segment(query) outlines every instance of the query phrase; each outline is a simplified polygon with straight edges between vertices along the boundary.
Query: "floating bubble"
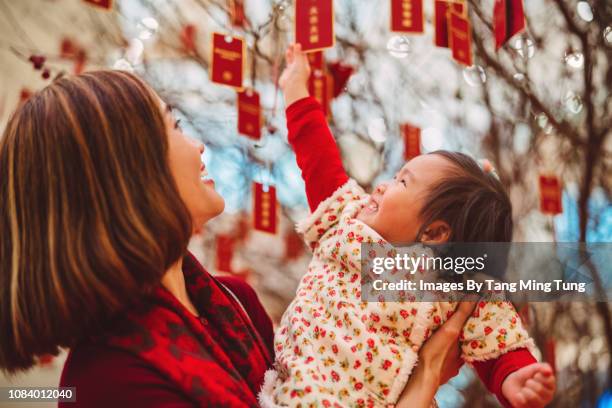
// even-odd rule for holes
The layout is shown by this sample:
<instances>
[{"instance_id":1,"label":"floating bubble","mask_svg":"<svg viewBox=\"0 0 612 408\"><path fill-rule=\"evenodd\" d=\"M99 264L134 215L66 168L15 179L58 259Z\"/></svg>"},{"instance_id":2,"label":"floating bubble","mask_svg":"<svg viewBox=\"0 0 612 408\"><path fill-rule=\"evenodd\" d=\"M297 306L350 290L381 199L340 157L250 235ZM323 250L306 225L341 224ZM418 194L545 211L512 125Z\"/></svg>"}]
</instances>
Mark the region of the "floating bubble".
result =
<instances>
[{"instance_id":1,"label":"floating bubble","mask_svg":"<svg viewBox=\"0 0 612 408\"><path fill-rule=\"evenodd\" d=\"M565 61L567 65L571 67L571 68L578 69L582 68L584 64L584 56L582 53L578 52L566 52L564 58Z\"/></svg>"},{"instance_id":2,"label":"floating bubble","mask_svg":"<svg viewBox=\"0 0 612 408\"><path fill-rule=\"evenodd\" d=\"M398 35L393 35L387 43L387 49L390 55L396 58L406 58L409 54L411 50L411 45L410 41L407 37Z\"/></svg>"},{"instance_id":3,"label":"floating bubble","mask_svg":"<svg viewBox=\"0 0 612 408\"><path fill-rule=\"evenodd\" d=\"M535 45L532 39L528 37L519 37L513 42L512 47L518 54L518 55L524 59L529 59L533 57L535 53Z\"/></svg>"},{"instance_id":4,"label":"floating bubble","mask_svg":"<svg viewBox=\"0 0 612 408\"><path fill-rule=\"evenodd\" d=\"M607 26L603 33L604 40L608 45L612 45L612 26Z\"/></svg>"},{"instance_id":5,"label":"floating bubble","mask_svg":"<svg viewBox=\"0 0 612 408\"><path fill-rule=\"evenodd\" d=\"M517 81L521 83L525 81L526 77L523 73L515 73L513 76L513 78Z\"/></svg>"},{"instance_id":6,"label":"floating bubble","mask_svg":"<svg viewBox=\"0 0 612 408\"><path fill-rule=\"evenodd\" d=\"M593 12L591 7L587 1L581 1L577 3L577 13L581 19L582 19L587 22L591 22L592 21L594 17Z\"/></svg>"},{"instance_id":7,"label":"floating bubble","mask_svg":"<svg viewBox=\"0 0 612 408\"><path fill-rule=\"evenodd\" d=\"M151 17L146 17L141 19L138 25L140 32L138 36L141 40L145 40L149 39L156 34L159 27L158 21Z\"/></svg>"},{"instance_id":8,"label":"floating bubble","mask_svg":"<svg viewBox=\"0 0 612 408\"><path fill-rule=\"evenodd\" d=\"M547 126L549 122L548 118L545 113L541 113L536 116L536 121L539 127L543 129Z\"/></svg>"},{"instance_id":9,"label":"floating bubble","mask_svg":"<svg viewBox=\"0 0 612 408\"><path fill-rule=\"evenodd\" d=\"M567 111L574 114L578 114L582 110L583 106L582 100L579 95L572 91L568 91L564 97L563 101L565 107Z\"/></svg>"},{"instance_id":10,"label":"floating bubble","mask_svg":"<svg viewBox=\"0 0 612 408\"><path fill-rule=\"evenodd\" d=\"M481 85L486 82L487 78L486 73L483 67L478 65L473 65L463 69L463 76L465 81L471 86L477 86Z\"/></svg>"}]
</instances>

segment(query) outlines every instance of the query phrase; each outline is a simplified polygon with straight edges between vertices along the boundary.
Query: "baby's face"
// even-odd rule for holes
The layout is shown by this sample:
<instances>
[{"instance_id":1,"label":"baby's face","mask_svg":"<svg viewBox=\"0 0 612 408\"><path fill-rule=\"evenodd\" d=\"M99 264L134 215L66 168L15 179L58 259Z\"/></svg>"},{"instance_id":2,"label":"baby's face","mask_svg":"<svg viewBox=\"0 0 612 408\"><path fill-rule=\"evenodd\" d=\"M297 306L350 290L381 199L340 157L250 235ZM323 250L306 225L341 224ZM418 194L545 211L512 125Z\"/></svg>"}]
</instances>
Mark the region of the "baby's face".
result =
<instances>
[{"instance_id":1,"label":"baby's face","mask_svg":"<svg viewBox=\"0 0 612 408\"><path fill-rule=\"evenodd\" d=\"M453 165L443 157L436 154L420 155L407 162L391 181L381 183L372 194L368 203L359 213L358 218L380 234L387 241L393 244L402 244L414 242L422 223L420 212L427 194L434 185L448 175Z\"/></svg>"}]
</instances>

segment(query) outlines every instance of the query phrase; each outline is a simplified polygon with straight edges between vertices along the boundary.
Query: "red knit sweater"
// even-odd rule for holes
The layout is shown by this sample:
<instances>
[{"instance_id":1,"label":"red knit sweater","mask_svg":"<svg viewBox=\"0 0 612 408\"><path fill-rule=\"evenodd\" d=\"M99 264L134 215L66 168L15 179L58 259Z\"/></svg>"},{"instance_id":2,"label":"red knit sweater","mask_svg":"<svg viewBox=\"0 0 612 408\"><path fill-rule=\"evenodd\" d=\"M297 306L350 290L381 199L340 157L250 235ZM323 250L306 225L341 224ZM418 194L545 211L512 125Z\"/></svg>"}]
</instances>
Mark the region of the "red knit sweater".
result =
<instances>
[{"instance_id":1,"label":"red knit sweater","mask_svg":"<svg viewBox=\"0 0 612 408\"><path fill-rule=\"evenodd\" d=\"M289 107L286 112L289 133L288 138L296 154L297 162L302 172L302 176L305 182L307 197L311 211L315 210L319 203L329 197L341 186L348 181L348 177L342 165L339 152L332 134L329 129L325 116L319 103L313 97L308 97L295 102ZM498 358L484 362L475 362L474 366L479 376L488 389L493 392L505 407L511 407L501 392L501 387L504 380L509 374L518 369L536 362L536 358L525 348L508 352Z\"/></svg>"}]
</instances>

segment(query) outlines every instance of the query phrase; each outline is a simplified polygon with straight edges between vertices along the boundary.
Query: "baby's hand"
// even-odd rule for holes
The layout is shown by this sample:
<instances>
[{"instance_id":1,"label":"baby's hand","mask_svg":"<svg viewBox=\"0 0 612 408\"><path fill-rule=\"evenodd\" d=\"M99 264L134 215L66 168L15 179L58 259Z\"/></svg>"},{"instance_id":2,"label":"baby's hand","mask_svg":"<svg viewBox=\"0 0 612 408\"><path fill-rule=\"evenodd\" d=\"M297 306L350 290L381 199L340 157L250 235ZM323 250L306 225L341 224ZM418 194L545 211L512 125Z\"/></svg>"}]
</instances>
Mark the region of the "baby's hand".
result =
<instances>
[{"instance_id":1,"label":"baby's hand","mask_svg":"<svg viewBox=\"0 0 612 408\"><path fill-rule=\"evenodd\" d=\"M552 369L548 363L536 363L521 368L507 376L502 385L502 393L514 408L538 408L543 407L552 400L556 386L556 381Z\"/></svg>"},{"instance_id":2,"label":"baby's hand","mask_svg":"<svg viewBox=\"0 0 612 408\"><path fill-rule=\"evenodd\" d=\"M285 54L286 66L279 80L279 85L283 92L285 98L285 102L287 107L296 101L309 95L307 85L308 79L310 75L310 68L307 56L301 50L301 44L293 44L288 47Z\"/></svg>"}]
</instances>

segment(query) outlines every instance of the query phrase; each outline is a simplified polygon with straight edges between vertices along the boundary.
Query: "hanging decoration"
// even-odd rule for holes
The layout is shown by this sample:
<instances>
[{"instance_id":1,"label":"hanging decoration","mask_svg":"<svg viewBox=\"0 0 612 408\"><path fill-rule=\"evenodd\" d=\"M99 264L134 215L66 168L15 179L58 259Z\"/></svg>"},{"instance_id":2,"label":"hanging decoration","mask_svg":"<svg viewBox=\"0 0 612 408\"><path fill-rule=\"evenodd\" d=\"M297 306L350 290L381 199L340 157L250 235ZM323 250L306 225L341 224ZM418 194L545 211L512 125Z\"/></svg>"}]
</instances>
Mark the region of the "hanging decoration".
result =
<instances>
[{"instance_id":1,"label":"hanging decoration","mask_svg":"<svg viewBox=\"0 0 612 408\"><path fill-rule=\"evenodd\" d=\"M339 96L345 88L348 81L354 70L352 66L345 64L339 61L328 64L328 70L331 75L333 84L332 98Z\"/></svg>"},{"instance_id":2,"label":"hanging decoration","mask_svg":"<svg viewBox=\"0 0 612 408\"><path fill-rule=\"evenodd\" d=\"M191 54L196 52L196 41L197 27L192 24L186 24L182 29L180 35L180 39L182 47L185 53Z\"/></svg>"},{"instance_id":3,"label":"hanging decoration","mask_svg":"<svg viewBox=\"0 0 612 408\"><path fill-rule=\"evenodd\" d=\"M473 65L472 58L472 48L471 25L467 16L454 10L450 10L449 19L449 42L452 53L453 59L457 62L469 67Z\"/></svg>"},{"instance_id":4,"label":"hanging decoration","mask_svg":"<svg viewBox=\"0 0 612 408\"><path fill-rule=\"evenodd\" d=\"M64 38L60 45L60 57L64 59L71 60L74 62L73 73L77 75L83 72L87 59L87 54L85 50L78 44L74 41L69 38Z\"/></svg>"},{"instance_id":5,"label":"hanging decoration","mask_svg":"<svg viewBox=\"0 0 612 408\"><path fill-rule=\"evenodd\" d=\"M404 159L407 161L421 154L421 130L420 128L408 123L404 123L400 125L401 135L402 133L404 140Z\"/></svg>"},{"instance_id":6,"label":"hanging decoration","mask_svg":"<svg viewBox=\"0 0 612 408\"><path fill-rule=\"evenodd\" d=\"M562 213L562 190L560 181L555 175L540 175L539 178L540 202L540 209L542 213L547 214L554 215Z\"/></svg>"},{"instance_id":7,"label":"hanging decoration","mask_svg":"<svg viewBox=\"0 0 612 408\"><path fill-rule=\"evenodd\" d=\"M229 0L230 19L232 26L236 27L243 28L245 24L246 18L244 7L244 0Z\"/></svg>"},{"instance_id":8,"label":"hanging decoration","mask_svg":"<svg viewBox=\"0 0 612 408\"><path fill-rule=\"evenodd\" d=\"M213 82L241 89L243 81L245 58L245 43L242 38L218 33L213 33L211 68L211 79Z\"/></svg>"},{"instance_id":9,"label":"hanging decoration","mask_svg":"<svg viewBox=\"0 0 612 408\"><path fill-rule=\"evenodd\" d=\"M439 47L449 48L449 29L448 25L449 13L451 10L463 15L467 15L467 7L465 3L459 2L440 0L434 0L434 44Z\"/></svg>"},{"instance_id":10,"label":"hanging decoration","mask_svg":"<svg viewBox=\"0 0 612 408\"><path fill-rule=\"evenodd\" d=\"M216 267L217 271L221 272L234 273L231 266L234 250L234 238L229 235L223 235L221 234L217 236L216 243Z\"/></svg>"},{"instance_id":11,"label":"hanging decoration","mask_svg":"<svg viewBox=\"0 0 612 408\"><path fill-rule=\"evenodd\" d=\"M391 0L391 31L395 32L414 33L424 33L425 17L423 0Z\"/></svg>"},{"instance_id":12,"label":"hanging decoration","mask_svg":"<svg viewBox=\"0 0 612 408\"><path fill-rule=\"evenodd\" d=\"M99 8L105 10L111 10L113 5L113 1L111 0L84 0L84 2L91 5Z\"/></svg>"},{"instance_id":13,"label":"hanging decoration","mask_svg":"<svg viewBox=\"0 0 612 408\"><path fill-rule=\"evenodd\" d=\"M260 103L260 95L250 88L237 93L238 119L238 132L243 135L255 140L259 140L261 137L261 130L263 123L263 118Z\"/></svg>"},{"instance_id":14,"label":"hanging decoration","mask_svg":"<svg viewBox=\"0 0 612 408\"><path fill-rule=\"evenodd\" d=\"M304 248L304 243L302 237L293 230L289 230L285 236L285 260L294 260L299 258L303 254Z\"/></svg>"},{"instance_id":15,"label":"hanging decoration","mask_svg":"<svg viewBox=\"0 0 612 408\"><path fill-rule=\"evenodd\" d=\"M333 96L333 77L329 72L317 70L311 73L308 83L308 88L309 94L319 101L326 117L329 118L331 114L330 103Z\"/></svg>"},{"instance_id":16,"label":"hanging decoration","mask_svg":"<svg viewBox=\"0 0 612 408\"><path fill-rule=\"evenodd\" d=\"M526 25L524 11L523 0L495 0L493 15L493 28L495 35L496 50L500 48L515 35L523 31Z\"/></svg>"},{"instance_id":17,"label":"hanging decoration","mask_svg":"<svg viewBox=\"0 0 612 408\"><path fill-rule=\"evenodd\" d=\"M303 51L311 51L334 47L335 42L334 25L333 0L295 0L295 42L301 44Z\"/></svg>"},{"instance_id":18,"label":"hanging decoration","mask_svg":"<svg viewBox=\"0 0 612 408\"><path fill-rule=\"evenodd\" d=\"M277 200L275 187L269 185L265 186L260 183L254 182L253 216L253 224L255 229L261 231L276 234L277 228Z\"/></svg>"}]
</instances>

